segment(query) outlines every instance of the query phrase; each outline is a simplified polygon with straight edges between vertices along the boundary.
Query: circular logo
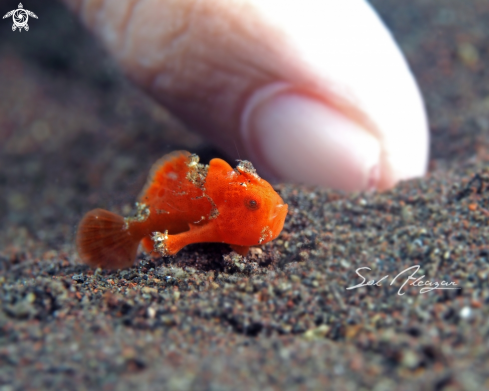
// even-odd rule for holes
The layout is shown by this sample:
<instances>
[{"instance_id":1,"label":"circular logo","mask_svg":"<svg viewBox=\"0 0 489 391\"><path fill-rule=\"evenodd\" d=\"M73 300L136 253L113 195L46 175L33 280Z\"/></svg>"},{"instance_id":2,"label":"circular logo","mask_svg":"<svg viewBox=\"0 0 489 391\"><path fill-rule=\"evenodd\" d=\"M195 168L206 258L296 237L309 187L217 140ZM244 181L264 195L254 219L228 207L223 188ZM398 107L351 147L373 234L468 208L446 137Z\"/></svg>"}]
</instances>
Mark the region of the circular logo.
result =
<instances>
[{"instance_id":1,"label":"circular logo","mask_svg":"<svg viewBox=\"0 0 489 391\"><path fill-rule=\"evenodd\" d=\"M16 9L13 15L13 20L14 24L18 27L24 27L26 24L27 26L28 19L28 15L25 9Z\"/></svg>"},{"instance_id":2,"label":"circular logo","mask_svg":"<svg viewBox=\"0 0 489 391\"><path fill-rule=\"evenodd\" d=\"M7 18L11 16L13 21L12 32L18 30L20 33L23 28L25 31L29 31L29 26L27 23L30 16L37 19L37 15L31 11L24 9L22 3L19 3L18 8L9 12L3 16L3 19Z\"/></svg>"}]
</instances>

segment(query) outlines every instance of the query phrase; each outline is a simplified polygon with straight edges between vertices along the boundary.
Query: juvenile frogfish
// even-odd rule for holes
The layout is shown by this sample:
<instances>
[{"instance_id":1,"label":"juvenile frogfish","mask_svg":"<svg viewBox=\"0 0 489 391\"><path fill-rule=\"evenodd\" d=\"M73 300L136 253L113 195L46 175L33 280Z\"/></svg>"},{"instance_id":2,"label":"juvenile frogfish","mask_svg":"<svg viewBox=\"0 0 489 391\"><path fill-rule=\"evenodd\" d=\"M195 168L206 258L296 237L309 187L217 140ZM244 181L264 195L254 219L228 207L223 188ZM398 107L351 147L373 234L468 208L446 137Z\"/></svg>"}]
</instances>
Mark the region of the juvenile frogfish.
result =
<instances>
[{"instance_id":1,"label":"juvenile frogfish","mask_svg":"<svg viewBox=\"0 0 489 391\"><path fill-rule=\"evenodd\" d=\"M163 257L175 254L186 245L201 242L216 242L229 244L232 249L242 255L246 255L250 247L266 243L276 238L282 230L288 210L288 206L268 182L258 176L251 163L247 161L240 161L235 170L223 160L216 158L211 160L209 165L199 164L199 157L186 151L176 151L166 155L153 165L147 183L138 198L136 216L127 218L103 209L94 209L85 214L79 225L76 238L77 249L82 260L90 266L111 269L130 267L135 261L140 241L145 251L160 253Z\"/></svg>"}]
</instances>

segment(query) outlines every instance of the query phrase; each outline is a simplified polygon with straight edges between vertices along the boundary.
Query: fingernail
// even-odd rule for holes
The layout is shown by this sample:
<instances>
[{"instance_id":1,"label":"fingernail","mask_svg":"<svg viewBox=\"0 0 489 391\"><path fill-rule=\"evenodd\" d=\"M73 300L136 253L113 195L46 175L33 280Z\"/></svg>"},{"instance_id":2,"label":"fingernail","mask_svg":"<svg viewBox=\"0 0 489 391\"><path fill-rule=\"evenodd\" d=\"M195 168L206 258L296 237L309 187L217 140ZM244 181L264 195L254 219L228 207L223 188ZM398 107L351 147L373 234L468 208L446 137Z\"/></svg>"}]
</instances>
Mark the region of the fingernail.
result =
<instances>
[{"instance_id":1,"label":"fingernail","mask_svg":"<svg viewBox=\"0 0 489 391\"><path fill-rule=\"evenodd\" d=\"M376 188L380 177L380 161L381 147L377 138L361 126L322 102L307 96L288 91L276 94L267 99L261 99L246 111L241 131L245 143L252 157L256 159L257 166L283 180L297 183L312 184L350 191Z\"/></svg>"}]
</instances>

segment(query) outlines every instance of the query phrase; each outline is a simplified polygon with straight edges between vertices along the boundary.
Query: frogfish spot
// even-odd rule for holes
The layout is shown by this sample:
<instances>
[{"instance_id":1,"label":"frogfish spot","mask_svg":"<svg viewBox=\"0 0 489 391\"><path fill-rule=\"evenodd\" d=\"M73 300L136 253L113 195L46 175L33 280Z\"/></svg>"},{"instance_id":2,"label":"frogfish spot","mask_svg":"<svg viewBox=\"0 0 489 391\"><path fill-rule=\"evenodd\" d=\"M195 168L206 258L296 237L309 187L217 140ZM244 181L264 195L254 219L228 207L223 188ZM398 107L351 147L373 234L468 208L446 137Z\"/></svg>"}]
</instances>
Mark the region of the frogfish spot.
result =
<instances>
[{"instance_id":1,"label":"frogfish spot","mask_svg":"<svg viewBox=\"0 0 489 391\"><path fill-rule=\"evenodd\" d=\"M137 212L134 217L124 217L103 209L95 209L86 213L79 224L76 237L77 250L83 262L93 267L108 269L117 269L130 267L135 261L139 244L148 252L156 252L164 256L174 255L188 244L203 242L216 242L229 244L233 250L242 255L247 255L249 247L266 243L276 238L282 230L288 210L288 206L268 182L260 178L250 162L241 160L235 169L223 160L216 158L211 160L209 165L199 164L199 157L186 151L174 151L164 156L153 165L146 184L139 196L136 204Z\"/></svg>"}]
</instances>

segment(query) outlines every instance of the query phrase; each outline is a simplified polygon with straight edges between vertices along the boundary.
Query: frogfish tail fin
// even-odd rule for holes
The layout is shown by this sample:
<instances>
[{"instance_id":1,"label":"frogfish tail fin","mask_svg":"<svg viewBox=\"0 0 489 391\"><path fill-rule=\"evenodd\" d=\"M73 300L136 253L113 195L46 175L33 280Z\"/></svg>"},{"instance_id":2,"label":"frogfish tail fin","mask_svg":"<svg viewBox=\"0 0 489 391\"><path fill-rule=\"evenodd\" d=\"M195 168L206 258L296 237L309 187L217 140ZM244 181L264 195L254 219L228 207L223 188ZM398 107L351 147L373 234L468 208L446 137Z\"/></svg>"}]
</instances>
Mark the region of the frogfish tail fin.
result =
<instances>
[{"instance_id":1,"label":"frogfish tail fin","mask_svg":"<svg viewBox=\"0 0 489 391\"><path fill-rule=\"evenodd\" d=\"M85 214L79 225L76 237L76 244L78 252L83 262L92 267L100 267L104 269L117 269L130 267L135 261L140 238L133 236L127 226L123 217L103 209L94 209Z\"/></svg>"}]
</instances>

